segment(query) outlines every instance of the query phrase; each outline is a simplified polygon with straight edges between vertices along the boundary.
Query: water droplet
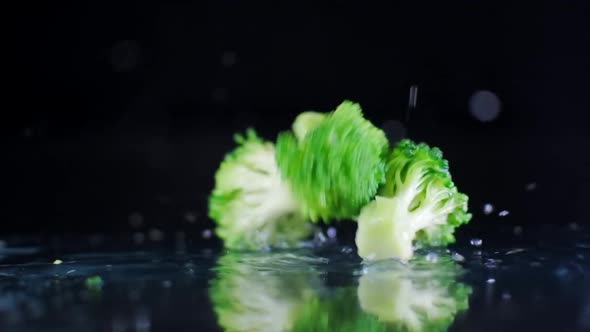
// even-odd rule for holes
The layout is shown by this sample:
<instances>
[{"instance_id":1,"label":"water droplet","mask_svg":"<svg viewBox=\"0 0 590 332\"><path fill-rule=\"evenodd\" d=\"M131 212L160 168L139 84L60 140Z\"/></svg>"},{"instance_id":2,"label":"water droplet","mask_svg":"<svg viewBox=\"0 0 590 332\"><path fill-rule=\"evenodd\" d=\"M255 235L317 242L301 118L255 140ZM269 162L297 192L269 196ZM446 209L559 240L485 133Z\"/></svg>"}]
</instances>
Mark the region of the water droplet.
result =
<instances>
[{"instance_id":1,"label":"water droplet","mask_svg":"<svg viewBox=\"0 0 590 332\"><path fill-rule=\"evenodd\" d=\"M341 250L342 253L349 254L353 252L354 251L353 248L346 246L344 247L342 247Z\"/></svg>"},{"instance_id":2,"label":"water droplet","mask_svg":"<svg viewBox=\"0 0 590 332\"><path fill-rule=\"evenodd\" d=\"M483 242L482 239L476 238L474 238L470 240L470 243L472 246L479 247L481 246Z\"/></svg>"},{"instance_id":3,"label":"water droplet","mask_svg":"<svg viewBox=\"0 0 590 332\"><path fill-rule=\"evenodd\" d=\"M502 295L502 299L505 301L507 301L511 300L512 297L510 293L506 292L505 291Z\"/></svg>"},{"instance_id":4,"label":"water droplet","mask_svg":"<svg viewBox=\"0 0 590 332\"><path fill-rule=\"evenodd\" d=\"M493 284L497 281L493 278L488 278L486 281L486 283L491 284Z\"/></svg>"},{"instance_id":5,"label":"water droplet","mask_svg":"<svg viewBox=\"0 0 590 332\"><path fill-rule=\"evenodd\" d=\"M517 236L518 236L522 235L523 231L523 227L521 226L515 226L513 229L513 234Z\"/></svg>"},{"instance_id":6,"label":"water droplet","mask_svg":"<svg viewBox=\"0 0 590 332\"><path fill-rule=\"evenodd\" d=\"M569 270L565 267L562 266L562 267L557 268L554 273L555 273L556 276L560 278L564 278L568 276L569 274Z\"/></svg>"},{"instance_id":7,"label":"water droplet","mask_svg":"<svg viewBox=\"0 0 590 332\"><path fill-rule=\"evenodd\" d=\"M142 226L144 220L142 214L141 214L137 212L133 212L128 216L129 224L134 228L138 228Z\"/></svg>"},{"instance_id":8,"label":"water droplet","mask_svg":"<svg viewBox=\"0 0 590 332\"><path fill-rule=\"evenodd\" d=\"M186 212L188 213L185 213L184 218L188 223L195 223L197 219L197 217L194 213L190 212Z\"/></svg>"},{"instance_id":9,"label":"water droplet","mask_svg":"<svg viewBox=\"0 0 590 332\"><path fill-rule=\"evenodd\" d=\"M482 122L489 122L493 121L498 117L501 110L501 102L497 95L490 91L486 90L481 90L476 92L470 97L469 102L469 109L472 116L478 120Z\"/></svg>"},{"instance_id":10,"label":"water droplet","mask_svg":"<svg viewBox=\"0 0 590 332\"><path fill-rule=\"evenodd\" d=\"M169 280L165 280L162 282L162 286L165 288L170 288L172 286L172 282Z\"/></svg>"},{"instance_id":11,"label":"water droplet","mask_svg":"<svg viewBox=\"0 0 590 332\"><path fill-rule=\"evenodd\" d=\"M491 203L487 203L483 206L483 210L484 214L489 215L494 212L494 207Z\"/></svg>"},{"instance_id":12,"label":"water droplet","mask_svg":"<svg viewBox=\"0 0 590 332\"><path fill-rule=\"evenodd\" d=\"M54 260L53 264L55 265L59 265L63 263L63 261L59 259L55 259L57 260Z\"/></svg>"},{"instance_id":13,"label":"water droplet","mask_svg":"<svg viewBox=\"0 0 590 332\"><path fill-rule=\"evenodd\" d=\"M429 262L434 263L438 261L438 255L436 253L430 252L425 257L425 259Z\"/></svg>"},{"instance_id":14,"label":"water droplet","mask_svg":"<svg viewBox=\"0 0 590 332\"><path fill-rule=\"evenodd\" d=\"M70 274L75 272L77 270L70 270L66 272L66 274Z\"/></svg>"},{"instance_id":15,"label":"water droplet","mask_svg":"<svg viewBox=\"0 0 590 332\"><path fill-rule=\"evenodd\" d=\"M452 257L453 260L457 262L461 262L465 261L465 257L460 254L456 252L453 252Z\"/></svg>"},{"instance_id":16,"label":"water droplet","mask_svg":"<svg viewBox=\"0 0 590 332\"><path fill-rule=\"evenodd\" d=\"M332 227L329 227L327 230L327 236L330 238L335 238L337 234L337 232L336 228Z\"/></svg>"},{"instance_id":17,"label":"water droplet","mask_svg":"<svg viewBox=\"0 0 590 332\"><path fill-rule=\"evenodd\" d=\"M473 253L474 256L480 256L482 255L482 251L480 250L475 250Z\"/></svg>"},{"instance_id":18,"label":"water droplet","mask_svg":"<svg viewBox=\"0 0 590 332\"><path fill-rule=\"evenodd\" d=\"M488 258L484 264L485 267L489 269L496 269L501 261L502 260L492 259L490 258L489 260Z\"/></svg>"},{"instance_id":19,"label":"water droplet","mask_svg":"<svg viewBox=\"0 0 590 332\"><path fill-rule=\"evenodd\" d=\"M324 235L322 231L318 231L315 233L314 242L321 244L325 243L327 240L326 236Z\"/></svg>"},{"instance_id":20,"label":"water droplet","mask_svg":"<svg viewBox=\"0 0 590 332\"><path fill-rule=\"evenodd\" d=\"M523 252L527 249L521 248L517 248L510 250L507 252L506 251L506 255L510 255L522 252Z\"/></svg>"},{"instance_id":21,"label":"water droplet","mask_svg":"<svg viewBox=\"0 0 590 332\"><path fill-rule=\"evenodd\" d=\"M501 217L503 217L508 216L510 212L507 210L502 210L504 211L500 211L498 215Z\"/></svg>"},{"instance_id":22,"label":"water droplet","mask_svg":"<svg viewBox=\"0 0 590 332\"><path fill-rule=\"evenodd\" d=\"M201 234L204 239L210 239L212 237L213 233L210 229L206 229L202 231L202 234Z\"/></svg>"},{"instance_id":23,"label":"water droplet","mask_svg":"<svg viewBox=\"0 0 590 332\"><path fill-rule=\"evenodd\" d=\"M154 242L158 242L163 240L164 236L164 234L161 230L153 228L149 232L149 239Z\"/></svg>"},{"instance_id":24,"label":"water droplet","mask_svg":"<svg viewBox=\"0 0 590 332\"><path fill-rule=\"evenodd\" d=\"M532 182L525 185L525 190L528 191L532 191L536 189L537 187L537 186L536 182Z\"/></svg>"}]
</instances>

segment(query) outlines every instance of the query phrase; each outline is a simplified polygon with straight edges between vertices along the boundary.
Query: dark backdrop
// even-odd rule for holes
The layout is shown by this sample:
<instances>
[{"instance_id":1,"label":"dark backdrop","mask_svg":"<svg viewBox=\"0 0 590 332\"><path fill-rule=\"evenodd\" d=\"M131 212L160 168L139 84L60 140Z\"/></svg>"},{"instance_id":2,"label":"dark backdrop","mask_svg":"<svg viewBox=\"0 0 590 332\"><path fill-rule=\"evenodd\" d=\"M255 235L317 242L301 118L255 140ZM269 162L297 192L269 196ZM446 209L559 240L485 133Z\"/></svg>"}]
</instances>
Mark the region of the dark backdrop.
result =
<instances>
[{"instance_id":1,"label":"dark backdrop","mask_svg":"<svg viewBox=\"0 0 590 332\"><path fill-rule=\"evenodd\" d=\"M387 5L338 2L180 1L80 1L68 3L22 4L9 31L15 38L15 61L4 64L16 75L9 81L11 94L4 106L3 171L1 233L128 230L133 226L199 230L212 226L206 215L206 198L213 184L213 174L224 153L233 147L232 133L252 125L271 140L279 130L287 129L296 114L306 109L329 110L346 98L359 102L375 124L404 119L411 84L419 87L418 104L406 124L409 136L443 148L458 187L469 195L475 218L471 226L501 224L588 223L589 141L588 131L590 15L583 0L540 3L497 1L392 1ZM502 102L501 114L492 122L480 122L470 114L469 99L478 90L491 90ZM494 214L484 215L481 207L488 202L495 206ZM496 216L501 209L511 211L505 218Z\"/></svg>"}]
</instances>

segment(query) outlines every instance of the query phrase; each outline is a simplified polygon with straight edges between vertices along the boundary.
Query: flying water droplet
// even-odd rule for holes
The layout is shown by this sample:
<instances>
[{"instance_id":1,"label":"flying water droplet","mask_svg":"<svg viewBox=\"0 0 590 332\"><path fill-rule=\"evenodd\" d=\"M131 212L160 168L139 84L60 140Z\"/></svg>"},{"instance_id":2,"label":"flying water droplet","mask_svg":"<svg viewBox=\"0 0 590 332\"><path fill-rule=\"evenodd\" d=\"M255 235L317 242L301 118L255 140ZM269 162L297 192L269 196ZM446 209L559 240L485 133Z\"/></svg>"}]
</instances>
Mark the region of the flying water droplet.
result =
<instances>
[{"instance_id":1,"label":"flying water droplet","mask_svg":"<svg viewBox=\"0 0 590 332\"><path fill-rule=\"evenodd\" d=\"M498 215L501 217L503 217L508 216L510 212L507 210L502 210L504 211L500 211Z\"/></svg>"},{"instance_id":2,"label":"flying water droplet","mask_svg":"<svg viewBox=\"0 0 590 332\"><path fill-rule=\"evenodd\" d=\"M201 233L203 239L210 239L212 236L212 231L210 229L206 229L202 231L202 235Z\"/></svg>"},{"instance_id":3,"label":"flying water droplet","mask_svg":"<svg viewBox=\"0 0 590 332\"><path fill-rule=\"evenodd\" d=\"M324 244L327 240L326 235L325 237L324 233L320 230L315 233L314 242L317 244Z\"/></svg>"},{"instance_id":4,"label":"flying water droplet","mask_svg":"<svg viewBox=\"0 0 590 332\"><path fill-rule=\"evenodd\" d=\"M498 96L494 93L488 90L481 90L476 92L470 97L469 102L469 110L472 116L478 120L485 123L494 121L498 117L500 113L502 108L502 104Z\"/></svg>"},{"instance_id":5,"label":"flying water droplet","mask_svg":"<svg viewBox=\"0 0 590 332\"><path fill-rule=\"evenodd\" d=\"M506 292L505 291L502 295L502 299L505 301L507 301L511 300L512 296L510 293Z\"/></svg>"},{"instance_id":6,"label":"flying water droplet","mask_svg":"<svg viewBox=\"0 0 590 332\"><path fill-rule=\"evenodd\" d=\"M332 227L329 227L327 230L327 234L329 238L333 238L332 239L336 237L337 233L337 232L336 228Z\"/></svg>"},{"instance_id":7,"label":"flying water droplet","mask_svg":"<svg viewBox=\"0 0 590 332\"><path fill-rule=\"evenodd\" d=\"M489 269L496 269L501 261L501 260L496 259L492 259L490 258L489 260L488 258L484 264L485 267Z\"/></svg>"},{"instance_id":8,"label":"flying water droplet","mask_svg":"<svg viewBox=\"0 0 590 332\"><path fill-rule=\"evenodd\" d=\"M525 185L525 190L528 191L532 191L536 189L537 187L537 186L536 182L532 182Z\"/></svg>"},{"instance_id":9,"label":"flying water droplet","mask_svg":"<svg viewBox=\"0 0 590 332\"><path fill-rule=\"evenodd\" d=\"M482 239L476 238L474 238L470 240L470 243L472 246L479 247L481 246L483 242Z\"/></svg>"},{"instance_id":10,"label":"flying water droplet","mask_svg":"<svg viewBox=\"0 0 590 332\"><path fill-rule=\"evenodd\" d=\"M564 278L566 278L569 274L569 270L565 267L562 266L558 268L554 272L556 276L563 279Z\"/></svg>"},{"instance_id":11,"label":"flying water droplet","mask_svg":"<svg viewBox=\"0 0 590 332\"><path fill-rule=\"evenodd\" d=\"M487 284L493 284L497 281L493 278L488 278L486 281Z\"/></svg>"},{"instance_id":12,"label":"flying water droplet","mask_svg":"<svg viewBox=\"0 0 590 332\"><path fill-rule=\"evenodd\" d=\"M511 250L507 252L506 251L506 255L510 255L522 252L523 252L527 249L521 248L516 248Z\"/></svg>"},{"instance_id":13,"label":"flying water droplet","mask_svg":"<svg viewBox=\"0 0 590 332\"><path fill-rule=\"evenodd\" d=\"M341 252L347 254L349 254L353 252L354 251L353 248L346 246L344 247L342 247Z\"/></svg>"},{"instance_id":14,"label":"flying water droplet","mask_svg":"<svg viewBox=\"0 0 590 332\"><path fill-rule=\"evenodd\" d=\"M483 210L484 214L489 215L494 212L494 206L490 203L486 203L483 208Z\"/></svg>"}]
</instances>

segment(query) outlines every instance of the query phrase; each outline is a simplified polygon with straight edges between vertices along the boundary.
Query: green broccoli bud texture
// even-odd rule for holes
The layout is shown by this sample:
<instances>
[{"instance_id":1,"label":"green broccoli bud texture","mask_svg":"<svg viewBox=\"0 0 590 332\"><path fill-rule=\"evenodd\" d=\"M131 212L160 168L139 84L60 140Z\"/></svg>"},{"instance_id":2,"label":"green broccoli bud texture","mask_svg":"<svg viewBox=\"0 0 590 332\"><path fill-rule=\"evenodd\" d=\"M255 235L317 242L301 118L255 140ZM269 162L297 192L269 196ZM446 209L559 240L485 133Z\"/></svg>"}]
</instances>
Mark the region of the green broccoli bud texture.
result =
<instances>
[{"instance_id":1,"label":"green broccoli bud texture","mask_svg":"<svg viewBox=\"0 0 590 332\"><path fill-rule=\"evenodd\" d=\"M447 162L438 148L431 148L423 143L417 144L407 138L397 144L389 156L387 166L386 182L375 199L363 208L358 219L356 241L359 256L366 260L397 258L404 260L412 258L415 244L435 246L455 242L454 233L455 228L470 221L472 215L467 212L468 197L458 191L451 178Z\"/></svg>"},{"instance_id":2,"label":"green broccoli bud texture","mask_svg":"<svg viewBox=\"0 0 590 332\"><path fill-rule=\"evenodd\" d=\"M361 208L375 196L379 188L385 181L385 157L388 147L388 141L383 131L364 118L360 105L346 100L337 107L335 111L326 114L322 117L311 114L305 114L298 118L294 126L296 133L288 132L280 133L277 140L277 162L281 172L292 188L296 198L301 203L305 213L314 223L320 220L328 222L334 219L349 219L357 217Z\"/></svg>"},{"instance_id":3,"label":"green broccoli bud texture","mask_svg":"<svg viewBox=\"0 0 590 332\"><path fill-rule=\"evenodd\" d=\"M274 145L260 138L253 129L249 129L245 136L236 135L235 139L239 146L234 150L226 155L215 175L215 187L209 198L209 216L217 223L216 234L223 240L226 247L240 249L258 249L263 247L285 245L292 245L311 234L312 230L288 185L282 178L276 163Z\"/></svg>"}]
</instances>

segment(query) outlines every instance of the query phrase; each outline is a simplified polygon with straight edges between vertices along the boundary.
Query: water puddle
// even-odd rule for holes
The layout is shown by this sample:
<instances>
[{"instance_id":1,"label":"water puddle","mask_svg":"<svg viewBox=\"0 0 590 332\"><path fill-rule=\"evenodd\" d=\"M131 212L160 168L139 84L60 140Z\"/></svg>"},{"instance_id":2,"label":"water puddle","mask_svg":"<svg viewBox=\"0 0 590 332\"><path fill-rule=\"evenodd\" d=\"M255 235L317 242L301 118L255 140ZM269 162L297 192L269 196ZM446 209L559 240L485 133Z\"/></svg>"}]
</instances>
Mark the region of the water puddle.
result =
<instances>
[{"instance_id":1,"label":"water puddle","mask_svg":"<svg viewBox=\"0 0 590 332\"><path fill-rule=\"evenodd\" d=\"M334 242L323 246L263 252L235 252L209 248L188 248L181 252L159 248L123 250L116 252L71 249L47 251L43 246L15 247L6 242L0 249L0 331L111 331L115 332L138 331L488 331L590 331L590 234L582 230L538 229L525 231L529 238L520 236L518 243L504 237L510 230L485 237L464 238L449 248L419 250L411 262L387 261L365 264L356 256L354 245Z\"/></svg>"}]
</instances>

